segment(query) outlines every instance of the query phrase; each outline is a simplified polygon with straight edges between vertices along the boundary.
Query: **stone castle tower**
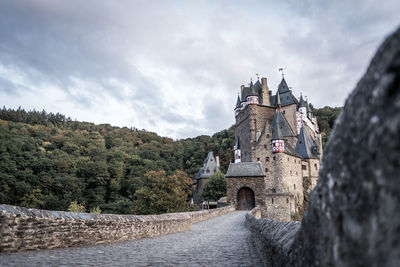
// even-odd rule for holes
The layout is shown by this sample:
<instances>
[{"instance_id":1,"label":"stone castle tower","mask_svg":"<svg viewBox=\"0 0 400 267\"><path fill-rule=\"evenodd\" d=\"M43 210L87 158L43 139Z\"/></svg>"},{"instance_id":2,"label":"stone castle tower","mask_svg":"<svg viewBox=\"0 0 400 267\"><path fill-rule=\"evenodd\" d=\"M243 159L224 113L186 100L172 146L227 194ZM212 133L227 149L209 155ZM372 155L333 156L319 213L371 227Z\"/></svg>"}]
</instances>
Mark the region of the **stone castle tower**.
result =
<instances>
[{"instance_id":1,"label":"stone castle tower","mask_svg":"<svg viewBox=\"0 0 400 267\"><path fill-rule=\"evenodd\" d=\"M309 182L312 188L316 185L322 149L320 136L316 120L313 116L308 103L300 95L300 101L293 95L283 76L275 95L269 90L266 77L251 83L247 87L242 85L234 111L236 120L235 145L234 149L235 163L231 163L226 174L227 180L227 194L228 202L234 203L238 209L250 209L257 205L261 207L262 216L279 220L290 220L291 214L299 210L303 203L303 181Z\"/></svg>"}]
</instances>

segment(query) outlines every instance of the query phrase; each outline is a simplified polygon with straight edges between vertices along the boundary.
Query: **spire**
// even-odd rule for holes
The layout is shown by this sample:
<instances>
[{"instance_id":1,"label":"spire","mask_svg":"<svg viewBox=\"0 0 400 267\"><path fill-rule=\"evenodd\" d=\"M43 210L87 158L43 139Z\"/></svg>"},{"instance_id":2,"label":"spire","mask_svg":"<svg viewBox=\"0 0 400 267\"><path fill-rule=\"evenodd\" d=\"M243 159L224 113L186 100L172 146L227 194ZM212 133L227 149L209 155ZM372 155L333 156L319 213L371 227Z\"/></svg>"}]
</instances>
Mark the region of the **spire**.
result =
<instances>
[{"instance_id":1,"label":"spire","mask_svg":"<svg viewBox=\"0 0 400 267\"><path fill-rule=\"evenodd\" d=\"M302 96L302 94L300 95L299 108L304 107L308 106L307 105Z\"/></svg>"},{"instance_id":2,"label":"spire","mask_svg":"<svg viewBox=\"0 0 400 267\"><path fill-rule=\"evenodd\" d=\"M281 114L279 110L277 110L277 113L274 118L271 125L273 129L272 140L282 140L284 139L283 134L281 128L281 126L279 124L279 115Z\"/></svg>"},{"instance_id":3,"label":"spire","mask_svg":"<svg viewBox=\"0 0 400 267\"><path fill-rule=\"evenodd\" d=\"M286 92L290 92L289 88L284 78L283 77L278 87L278 90L281 94Z\"/></svg>"},{"instance_id":4,"label":"spire","mask_svg":"<svg viewBox=\"0 0 400 267\"><path fill-rule=\"evenodd\" d=\"M240 108L241 100L239 94L238 92L238 94L237 101L235 109L238 108Z\"/></svg>"},{"instance_id":5,"label":"spire","mask_svg":"<svg viewBox=\"0 0 400 267\"><path fill-rule=\"evenodd\" d=\"M277 101L276 101L278 109L279 107L279 112L281 109L281 105L280 96L279 89L276 96L277 96Z\"/></svg>"}]
</instances>

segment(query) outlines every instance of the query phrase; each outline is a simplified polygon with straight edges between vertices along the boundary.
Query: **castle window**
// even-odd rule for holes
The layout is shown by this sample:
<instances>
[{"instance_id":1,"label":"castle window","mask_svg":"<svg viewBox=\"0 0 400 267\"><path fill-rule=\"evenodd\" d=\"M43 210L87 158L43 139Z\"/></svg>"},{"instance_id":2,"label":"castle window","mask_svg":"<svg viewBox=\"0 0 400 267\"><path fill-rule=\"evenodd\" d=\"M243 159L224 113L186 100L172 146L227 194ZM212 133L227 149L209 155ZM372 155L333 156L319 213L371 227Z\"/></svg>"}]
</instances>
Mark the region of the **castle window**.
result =
<instances>
[{"instance_id":1,"label":"castle window","mask_svg":"<svg viewBox=\"0 0 400 267\"><path fill-rule=\"evenodd\" d=\"M269 134L266 135L268 139L270 136Z\"/></svg>"},{"instance_id":2,"label":"castle window","mask_svg":"<svg viewBox=\"0 0 400 267\"><path fill-rule=\"evenodd\" d=\"M207 169L207 173L210 173L210 171L211 170Z\"/></svg>"},{"instance_id":3,"label":"castle window","mask_svg":"<svg viewBox=\"0 0 400 267\"><path fill-rule=\"evenodd\" d=\"M276 160L276 157L274 155L273 160Z\"/></svg>"},{"instance_id":4,"label":"castle window","mask_svg":"<svg viewBox=\"0 0 400 267\"><path fill-rule=\"evenodd\" d=\"M290 175L292 175L292 171L290 171Z\"/></svg>"},{"instance_id":5,"label":"castle window","mask_svg":"<svg viewBox=\"0 0 400 267\"><path fill-rule=\"evenodd\" d=\"M286 202L289 203L289 199L287 198L286 197Z\"/></svg>"},{"instance_id":6,"label":"castle window","mask_svg":"<svg viewBox=\"0 0 400 267\"><path fill-rule=\"evenodd\" d=\"M318 169L317 164L314 164L315 168L316 171Z\"/></svg>"},{"instance_id":7,"label":"castle window","mask_svg":"<svg viewBox=\"0 0 400 267\"><path fill-rule=\"evenodd\" d=\"M298 175L298 172L296 172L296 175Z\"/></svg>"},{"instance_id":8,"label":"castle window","mask_svg":"<svg viewBox=\"0 0 400 267\"><path fill-rule=\"evenodd\" d=\"M284 109L282 113L285 114L285 110Z\"/></svg>"},{"instance_id":9,"label":"castle window","mask_svg":"<svg viewBox=\"0 0 400 267\"><path fill-rule=\"evenodd\" d=\"M271 203L274 203L274 198L271 198Z\"/></svg>"},{"instance_id":10,"label":"castle window","mask_svg":"<svg viewBox=\"0 0 400 267\"><path fill-rule=\"evenodd\" d=\"M269 162L270 160L270 158L268 157L266 157L266 162Z\"/></svg>"},{"instance_id":11,"label":"castle window","mask_svg":"<svg viewBox=\"0 0 400 267\"><path fill-rule=\"evenodd\" d=\"M264 148L267 149L267 145L264 145Z\"/></svg>"},{"instance_id":12,"label":"castle window","mask_svg":"<svg viewBox=\"0 0 400 267\"><path fill-rule=\"evenodd\" d=\"M288 163L290 159L288 157Z\"/></svg>"},{"instance_id":13,"label":"castle window","mask_svg":"<svg viewBox=\"0 0 400 267\"><path fill-rule=\"evenodd\" d=\"M260 161L260 159L261 158L257 157L257 161Z\"/></svg>"},{"instance_id":14,"label":"castle window","mask_svg":"<svg viewBox=\"0 0 400 267\"><path fill-rule=\"evenodd\" d=\"M265 172L268 172L268 168L265 168Z\"/></svg>"},{"instance_id":15,"label":"castle window","mask_svg":"<svg viewBox=\"0 0 400 267\"><path fill-rule=\"evenodd\" d=\"M296 159L294 159L294 163L296 163Z\"/></svg>"},{"instance_id":16,"label":"castle window","mask_svg":"<svg viewBox=\"0 0 400 267\"><path fill-rule=\"evenodd\" d=\"M294 183L294 189L296 189L296 185Z\"/></svg>"},{"instance_id":17,"label":"castle window","mask_svg":"<svg viewBox=\"0 0 400 267\"><path fill-rule=\"evenodd\" d=\"M307 170L307 166L306 165L302 165L302 169L305 170Z\"/></svg>"}]
</instances>

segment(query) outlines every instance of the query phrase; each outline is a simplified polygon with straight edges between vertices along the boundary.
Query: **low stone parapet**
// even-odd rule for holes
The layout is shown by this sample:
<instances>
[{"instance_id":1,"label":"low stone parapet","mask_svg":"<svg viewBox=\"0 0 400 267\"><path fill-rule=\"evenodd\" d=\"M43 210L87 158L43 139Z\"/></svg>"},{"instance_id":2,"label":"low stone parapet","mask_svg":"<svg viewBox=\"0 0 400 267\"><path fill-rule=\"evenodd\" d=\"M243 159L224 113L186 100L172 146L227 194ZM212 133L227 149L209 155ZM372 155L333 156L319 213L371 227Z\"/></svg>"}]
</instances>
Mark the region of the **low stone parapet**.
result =
<instances>
[{"instance_id":1,"label":"low stone parapet","mask_svg":"<svg viewBox=\"0 0 400 267\"><path fill-rule=\"evenodd\" d=\"M246 214L246 225L250 231L257 251L265 266L288 266L291 246L300 227L300 222L280 222L264 218L259 218L260 214L260 208L258 206Z\"/></svg>"},{"instance_id":2,"label":"low stone parapet","mask_svg":"<svg viewBox=\"0 0 400 267\"><path fill-rule=\"evenodd\" d=\"M79 213L33 209L6 205L0 205L0 252L43 249L61 247L67 247L85 245L91 245L130 240L190 230L191 224L201 221L233 211L234 207L230 206L217 209L194 212L174 213L155 215L124 215Z\"/></svg>"}]
</instances>

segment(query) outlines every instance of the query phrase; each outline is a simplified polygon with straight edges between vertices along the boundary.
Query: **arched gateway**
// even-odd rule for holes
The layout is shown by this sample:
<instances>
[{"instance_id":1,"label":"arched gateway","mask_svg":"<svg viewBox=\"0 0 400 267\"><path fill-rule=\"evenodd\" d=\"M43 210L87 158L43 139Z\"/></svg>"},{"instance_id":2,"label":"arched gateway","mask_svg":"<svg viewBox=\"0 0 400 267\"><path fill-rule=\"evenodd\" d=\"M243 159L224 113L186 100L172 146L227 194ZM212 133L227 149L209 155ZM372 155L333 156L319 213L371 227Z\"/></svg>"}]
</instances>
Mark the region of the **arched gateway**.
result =
<instances>
[{"instance_id":1,"label":"arched gateway","mask_svg":"<svg viewBox=\"0 0 400 267\"><path fill-rule=\"evenodd\" d=\"M237 194L237 209L240 210L250 210L254 208L255 206L255 197L254 193L252 189L247 187L240 188Z\"/></svg>"}]
</instances>

